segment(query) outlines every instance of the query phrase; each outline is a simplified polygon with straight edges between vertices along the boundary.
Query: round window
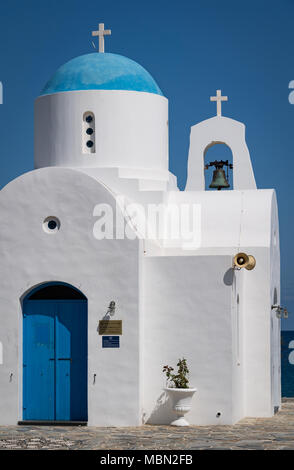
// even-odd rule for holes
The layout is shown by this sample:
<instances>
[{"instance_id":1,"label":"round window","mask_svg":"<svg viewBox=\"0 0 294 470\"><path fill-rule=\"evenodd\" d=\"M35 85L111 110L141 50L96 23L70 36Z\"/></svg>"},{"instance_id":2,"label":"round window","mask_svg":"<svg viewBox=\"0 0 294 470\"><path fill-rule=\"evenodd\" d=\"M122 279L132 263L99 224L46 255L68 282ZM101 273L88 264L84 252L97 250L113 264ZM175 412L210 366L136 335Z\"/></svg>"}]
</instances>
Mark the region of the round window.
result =
<instances>
[{"instance_id":1,"label":"round window","mask_svg":"<svg viewBox=\"0 0 294 470\"><path fill-rule=\"evenodd\" d=\"M48 216L50 217L45 218L43 222L43 230L47 233L57 233L60 228L60 222L58 218L53 216Z\"/></svg>"},{"instance_id":2,"label":"round window","mask_svg":"<svg viewBox=\"0 0 294 470\"><path fill-rule=\"evenodd\" d=\"M47 224L49 229L52 230L56 229L57 225L57 222L54 220L49 220L48 224Z\"/></svg>"}]
</instances>

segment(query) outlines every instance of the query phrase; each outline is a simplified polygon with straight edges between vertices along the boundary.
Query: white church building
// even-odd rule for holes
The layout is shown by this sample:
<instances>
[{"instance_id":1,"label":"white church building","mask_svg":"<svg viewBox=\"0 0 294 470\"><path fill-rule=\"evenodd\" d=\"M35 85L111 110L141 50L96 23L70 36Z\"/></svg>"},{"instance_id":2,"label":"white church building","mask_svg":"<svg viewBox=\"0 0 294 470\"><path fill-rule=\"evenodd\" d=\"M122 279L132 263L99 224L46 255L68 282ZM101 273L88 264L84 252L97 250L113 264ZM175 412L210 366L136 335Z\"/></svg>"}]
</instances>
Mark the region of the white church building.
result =
<instances>
[{"instance_id":1,"label":"white church building","mask_svg":"<svg viewBox=\"0 0 294 470\"><path fill-rule=\"evenodd\" d=\"M138 426L145 423L169 424L175 416L165 391L164 364L175 365L179 358L186 357L190 373L190 386L197 388L187 417L191 425L233 424L244 417L271 417L281 404L280 373L280 321L272 307L280 301L280 270L278 214L275 190L257 189L245 136L245 125L221 114L222 101L226 100L218 89L216 97L217 115L191 127L186 189L180 192L175 175L169 171L169 152L168 101L152 77L141 65L123 56L104 52L104 32L102 23L99 28L99 51L74 58L59 68L45 86L35 103L35 169L11 181L0 192L0 240L1 262L0 293L0 425L13 425L23 422L79 422L94 426ZM214 190L207 190L205 184L206 151L221 143L231 148L232 160L227 167L231 175L231 188L220 190L219 178L227 181L223 169L227 162L214 162ZM255 257L256 265L251 270L236 266L233 259L239 252Z\"/></svg>"}]
</instances>

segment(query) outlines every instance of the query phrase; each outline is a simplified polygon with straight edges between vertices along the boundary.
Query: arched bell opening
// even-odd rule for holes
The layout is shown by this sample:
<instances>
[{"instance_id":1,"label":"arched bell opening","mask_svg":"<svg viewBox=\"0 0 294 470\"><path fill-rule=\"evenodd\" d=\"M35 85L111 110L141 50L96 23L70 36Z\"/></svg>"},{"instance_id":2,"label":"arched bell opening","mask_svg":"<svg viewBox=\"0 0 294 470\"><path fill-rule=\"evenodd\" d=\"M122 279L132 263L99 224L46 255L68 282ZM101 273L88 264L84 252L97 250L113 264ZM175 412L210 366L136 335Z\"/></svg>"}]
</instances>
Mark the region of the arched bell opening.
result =
<instances>
[{"instance_id":1,"label":"arched bell opening","mask_svg":"<svg viewBox=\"0 0 294 470\"><path fill-rule=\"evenodd\" d=\"M204 166L205 186L205 190L229 190L233 189L233 157L232 152L229 146L223 142L213 142L205 148L204 155Z\"/></svg>"}]
</instances>

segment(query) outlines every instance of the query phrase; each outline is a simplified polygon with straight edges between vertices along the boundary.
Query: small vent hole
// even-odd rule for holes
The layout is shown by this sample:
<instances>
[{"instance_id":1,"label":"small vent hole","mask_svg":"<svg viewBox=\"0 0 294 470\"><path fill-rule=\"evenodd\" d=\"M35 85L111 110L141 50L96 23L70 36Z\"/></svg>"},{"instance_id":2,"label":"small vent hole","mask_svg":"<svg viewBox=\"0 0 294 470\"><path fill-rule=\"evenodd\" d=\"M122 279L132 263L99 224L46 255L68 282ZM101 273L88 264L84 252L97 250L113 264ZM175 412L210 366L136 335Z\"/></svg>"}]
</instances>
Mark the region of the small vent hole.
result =
<instances>
[{"instance_id":1,"label":"small vent hole","mask_svg":"<svg viewBox=\"0 0 294 470\"><path fill-rule=\"evenodd\" d=\"M95 118L93 113L89 111L88 111L84 113L83 118L82 141L83 153L86 154L91 154L95 153Z\"/></svg>"}]
</instances>

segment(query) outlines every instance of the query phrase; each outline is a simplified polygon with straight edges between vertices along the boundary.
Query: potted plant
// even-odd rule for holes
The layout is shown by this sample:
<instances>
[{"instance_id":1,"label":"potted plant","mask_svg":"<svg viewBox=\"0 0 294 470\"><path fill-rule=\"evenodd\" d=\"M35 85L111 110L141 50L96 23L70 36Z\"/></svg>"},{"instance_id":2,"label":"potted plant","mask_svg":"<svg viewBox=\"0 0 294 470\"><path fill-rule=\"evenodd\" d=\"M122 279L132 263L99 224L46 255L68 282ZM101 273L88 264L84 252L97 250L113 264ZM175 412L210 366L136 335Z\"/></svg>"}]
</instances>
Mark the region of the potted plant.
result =
<instances>
[{"instance_id":1,"label":"potted plant","mask_svg":"<svg viewBox=\"0 0 294 470\"><path fill-rule=\"evenodd\" d=\"M171 422L171 425L178 426L188 426L189 424L184 416L191 408L192 397L196 391L196 388L189 388L189 381L188 377L189 373L189 370L187 366L187 362L185 358L179 359L177 364L178 370L177 374L173 373L174 369L167 365L163 367L163 371L167 378L167 385L165 389L164 389L170 398L172 402L172 407L177 416L177 418Z\"/></svg>"}]
</instances>

